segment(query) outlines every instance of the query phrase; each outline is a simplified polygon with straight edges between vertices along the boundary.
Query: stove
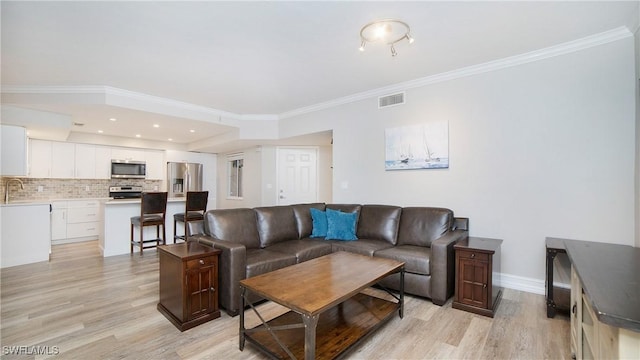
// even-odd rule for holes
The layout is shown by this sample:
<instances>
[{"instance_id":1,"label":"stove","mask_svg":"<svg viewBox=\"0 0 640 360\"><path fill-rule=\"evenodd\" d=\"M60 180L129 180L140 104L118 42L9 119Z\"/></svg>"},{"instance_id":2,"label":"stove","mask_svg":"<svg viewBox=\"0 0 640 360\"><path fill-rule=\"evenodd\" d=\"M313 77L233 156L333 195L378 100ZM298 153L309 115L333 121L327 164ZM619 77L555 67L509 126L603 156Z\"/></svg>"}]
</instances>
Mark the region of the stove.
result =
<instances>
[{"instance_id":1,"label":"stove","mask_svg":"<svg viewBox=\"0 0 640 360\"><path fill-rule=\"evenodd\" d=\"M113 186L109 188L109 197L116 199L130 199L141 198L142 188L141 186Z\"/></svg>"}]
</instances>

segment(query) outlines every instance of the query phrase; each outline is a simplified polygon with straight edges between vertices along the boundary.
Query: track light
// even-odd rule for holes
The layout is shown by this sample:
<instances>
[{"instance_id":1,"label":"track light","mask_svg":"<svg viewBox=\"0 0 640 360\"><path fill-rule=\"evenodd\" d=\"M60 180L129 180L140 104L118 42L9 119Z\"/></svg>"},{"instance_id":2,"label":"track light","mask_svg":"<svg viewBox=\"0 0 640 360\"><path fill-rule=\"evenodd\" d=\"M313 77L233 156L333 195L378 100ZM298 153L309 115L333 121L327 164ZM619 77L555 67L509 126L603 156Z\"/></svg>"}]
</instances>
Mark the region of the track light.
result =
<instances>
[{"instance_id":1,"label":"track light","mask_svg":"<svg viewBox=\"0 0 640 360\"><path fill-rule=\"evenodd\" d=\"M364 51L366 43L373 42L381 42L390 46L391 55L396 57L397 53L393 46L405 38L410 44L414 42L414 38L410 34L410 27L405 22L394 19L385 19L383 20L374 21L363 26L360 32L361 42L360 51Z\"/></svg>"}]
</instances>

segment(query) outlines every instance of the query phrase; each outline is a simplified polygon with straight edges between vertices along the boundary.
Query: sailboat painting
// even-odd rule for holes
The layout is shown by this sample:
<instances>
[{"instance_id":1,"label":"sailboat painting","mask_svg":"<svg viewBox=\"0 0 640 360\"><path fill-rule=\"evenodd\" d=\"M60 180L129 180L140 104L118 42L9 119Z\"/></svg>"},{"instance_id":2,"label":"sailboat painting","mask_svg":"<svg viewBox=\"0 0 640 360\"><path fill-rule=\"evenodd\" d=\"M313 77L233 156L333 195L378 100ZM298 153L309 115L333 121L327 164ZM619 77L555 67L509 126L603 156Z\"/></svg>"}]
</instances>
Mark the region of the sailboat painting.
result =
<instances>
[{"instance_id":1,"label":"sailboat painting","mask_svg":"<svg viewBox=\"0 0 640 360\"><path fill-rule=\"evenodd\" d=\"M385 129L385 170L426 169L440 169L449 167L448 134L448 122L442 121L440 122L433 122L416 125L391 128Z\"/></svg>"}]
</instances>

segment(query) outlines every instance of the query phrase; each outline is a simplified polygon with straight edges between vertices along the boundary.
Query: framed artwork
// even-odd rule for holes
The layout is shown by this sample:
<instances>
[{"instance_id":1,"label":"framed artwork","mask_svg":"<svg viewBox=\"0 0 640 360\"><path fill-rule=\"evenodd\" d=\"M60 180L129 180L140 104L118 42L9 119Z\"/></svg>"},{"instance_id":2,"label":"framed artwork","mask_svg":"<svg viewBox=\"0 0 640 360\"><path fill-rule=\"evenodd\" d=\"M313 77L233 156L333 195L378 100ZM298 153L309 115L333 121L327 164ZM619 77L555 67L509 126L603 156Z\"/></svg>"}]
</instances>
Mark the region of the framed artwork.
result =
<instances>
[{"instance_id":1,"label":"framed artwork","mask_svg":"<svg viewBox=\"0 0 640 360\"><path fill-rule=\"evenodd\" d=\"M443 121L441 122L434 122L417 125L398 127L385 129L385 170L428 169L440 169L449 167L448 143L448 122Z\"/></svg>"}]
</instances>

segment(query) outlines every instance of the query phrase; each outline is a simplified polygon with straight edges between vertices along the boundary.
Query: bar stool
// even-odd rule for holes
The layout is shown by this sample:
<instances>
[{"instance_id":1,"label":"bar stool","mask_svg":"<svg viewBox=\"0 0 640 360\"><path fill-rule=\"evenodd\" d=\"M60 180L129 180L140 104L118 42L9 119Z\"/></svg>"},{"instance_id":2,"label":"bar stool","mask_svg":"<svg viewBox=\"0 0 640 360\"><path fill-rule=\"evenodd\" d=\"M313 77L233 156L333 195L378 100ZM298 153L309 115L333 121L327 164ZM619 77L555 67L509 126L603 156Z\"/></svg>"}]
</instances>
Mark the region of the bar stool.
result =
<instances>
[{"instance_id":1,"label":"bar stool","mask_svg":"<svg viewBox=\"0 0 640 360\"><path fill-rule=\"evenodd\" d=\"M183 240L186 242L190 234L189 227L190 222L200 221L204 220L204 214L207 209L208 195L208 191L188 191L186 196L185 213L178 213L174 214L174 244L178 240ZM184 235L177 235L177 228L176 226L178 222L184 223ZM185 214L187 215L185 220Z\"/></svg>"},{"instance_id":2,"label":"bar stool","mask_svg":"<svg viewBox=\"0 0 640 360\"><path fill-rule=\"evenodd\" d=\"M134 246L140 246L140 255L142 255L144 249L157 247L161 242L166 245L166 237L165 222L168 192L143 192L141 195L141 215L137 216L131 217L131 253L133 253ZM150 239L144 240L143 235L143 230L145 226L156 226L156 239ZM140 227L140 234L139 241L134 241L134 226ZM162 226L163 230L162 238L160 238L159 227ZM151 243L155 241L155 245L145 246L146 243Z\"/></svg>"}]
</instances>

